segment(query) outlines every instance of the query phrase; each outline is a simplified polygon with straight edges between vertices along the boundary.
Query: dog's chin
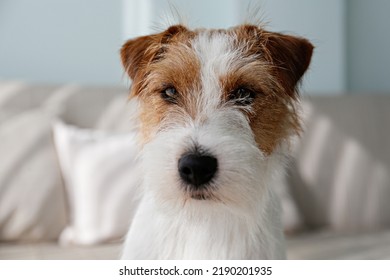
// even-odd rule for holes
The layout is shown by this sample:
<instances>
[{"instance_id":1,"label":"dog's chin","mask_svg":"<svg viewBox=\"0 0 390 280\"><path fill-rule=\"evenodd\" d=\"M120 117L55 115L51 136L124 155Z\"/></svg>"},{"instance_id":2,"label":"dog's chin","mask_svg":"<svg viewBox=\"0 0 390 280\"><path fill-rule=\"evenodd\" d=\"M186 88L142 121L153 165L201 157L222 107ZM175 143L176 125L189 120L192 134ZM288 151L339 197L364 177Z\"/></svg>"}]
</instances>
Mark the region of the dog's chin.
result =
<instances>
[{"instance_id":1,"label":"dog's chin","mask_svg":"<svg viewBox=\"0 0 390 280\"><path fill-rule=\"evenodd\" d=\"M212 200L216 200L216 196L209 190L207 189L202 189L200 190L190 190L187 192L188 196L192 199L201 201Z\"/></svg>"},{"instance_id":2,"label":"dog's chin","mask_svg":"<svg viewBox=\"0 0 390 280\"><path fill-rule=\"evenodd\" d=\"M194 194L190 194L191 199L200 200L209 200L210 198L210 196L204 194L196 193Z\"/></svg>"}]
</instances>

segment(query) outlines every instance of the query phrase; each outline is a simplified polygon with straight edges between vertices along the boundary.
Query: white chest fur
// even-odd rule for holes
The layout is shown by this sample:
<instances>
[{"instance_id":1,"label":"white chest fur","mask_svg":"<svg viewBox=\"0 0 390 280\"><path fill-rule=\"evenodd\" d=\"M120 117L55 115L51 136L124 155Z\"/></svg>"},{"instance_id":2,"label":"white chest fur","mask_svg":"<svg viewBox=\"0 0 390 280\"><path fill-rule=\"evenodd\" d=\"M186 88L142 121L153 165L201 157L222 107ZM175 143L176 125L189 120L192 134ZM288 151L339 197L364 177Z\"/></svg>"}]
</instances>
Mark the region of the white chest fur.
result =
<instances>
[{"instance_id":1,"label":"white chest fur","mask_svg":"<svg viewBox=\"0 0 390 280\"><path fill-rule=\"evenodd\" d=\"M259 206L252 215L241 213L237 208L235 212L222 205L207 201L189 201L182 208L172 209L164 209L163 205L156 204L153 198L145 196L142 202L126 239L122 259L281 259L285 258L284 245L278 214L278 203L269 197L261 201L268 202L264 205L260 200Z\"/></svg>"}]
</instances>

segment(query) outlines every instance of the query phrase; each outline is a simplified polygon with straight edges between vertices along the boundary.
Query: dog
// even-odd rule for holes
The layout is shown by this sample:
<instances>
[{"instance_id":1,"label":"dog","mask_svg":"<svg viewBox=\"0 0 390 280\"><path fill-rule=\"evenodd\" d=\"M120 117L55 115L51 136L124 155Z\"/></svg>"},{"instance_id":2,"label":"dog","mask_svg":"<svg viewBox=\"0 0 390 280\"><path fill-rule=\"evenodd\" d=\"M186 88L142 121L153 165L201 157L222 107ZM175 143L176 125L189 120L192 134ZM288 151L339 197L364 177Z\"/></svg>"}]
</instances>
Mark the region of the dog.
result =
<instances>
[{"instance_id":1,"label":"dog","mask_svg":"<svg viewBox=\"0 0 390 280\"><path fill-rule=\"evenodd\" d=\"M306 39L284 34L266 31L262 26L245 24L227 29L191 29L181 24L170 27L162 32L129 40L121 48L121 58L125 71L132 80L130 98L138 104L137 117L140 123L139 132L142 171L144 175L142 186L142 199L126 237L123 248L122 259L282 259L286 257L278 200L275 194L277 179L283 171L292 138L300 134L299 102L298 85L310 62L314 46Z\"/></svg>"}]
</instances>

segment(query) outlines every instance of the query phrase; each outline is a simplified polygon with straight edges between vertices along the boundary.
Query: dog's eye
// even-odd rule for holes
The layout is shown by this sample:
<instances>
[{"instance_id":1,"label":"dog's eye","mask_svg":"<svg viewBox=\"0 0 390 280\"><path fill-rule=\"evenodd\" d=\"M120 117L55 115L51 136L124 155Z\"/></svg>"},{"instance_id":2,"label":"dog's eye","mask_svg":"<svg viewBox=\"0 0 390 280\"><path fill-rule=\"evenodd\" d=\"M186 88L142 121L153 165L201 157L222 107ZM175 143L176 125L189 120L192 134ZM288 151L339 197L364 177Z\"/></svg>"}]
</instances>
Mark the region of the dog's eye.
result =
<instances>
[{"instance_id":1,"label":"dog's eye","mask_svg":"<svg viewBox=\"0 0 390 280\"><path fill-rule=\"evenodd\" d=\"M167 87L161 92L161 96L163 99L173 103L176 102L177 92L177 90L173 87Z\"/></svg>"},{"instance_id":2,"label":"dog's eye","mask_svg":"<svg viewBox=\"0 0 390 280\"><path fill-rule=\"evenodd\" d=\"M243 87L239 87L230 94L229 97L230 100L234 101L235 104L240 105L250 105L253 101L255 97L255 92L247 88Z\"/></svg>"}]
</instances>

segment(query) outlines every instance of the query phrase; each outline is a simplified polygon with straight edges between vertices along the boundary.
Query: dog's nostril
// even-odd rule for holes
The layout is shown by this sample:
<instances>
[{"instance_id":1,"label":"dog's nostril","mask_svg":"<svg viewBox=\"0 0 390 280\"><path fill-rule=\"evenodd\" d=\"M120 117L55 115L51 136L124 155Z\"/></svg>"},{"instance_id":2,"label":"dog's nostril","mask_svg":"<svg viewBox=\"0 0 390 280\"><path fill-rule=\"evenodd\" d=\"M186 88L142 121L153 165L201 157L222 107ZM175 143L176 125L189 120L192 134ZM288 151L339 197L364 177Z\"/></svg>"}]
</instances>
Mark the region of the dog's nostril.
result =
<instances>
[{"instance_id":1,"label":"dog's nostril","mask_svg":"<svg viewBox=\"0 0 390 280\"><path fill-rule=\"evenodd\" d=\"M192 173L191 169L187 167L183 167L181 170L182 173L186 175L190 175Z\"/></svg>"},{"instance_id":2,"label":"dog's nostril","mask_svg":"<svg viewBox=\"0 0 390 280\"><path fill-rule=\"evenodd\" d=\"M205 156L194 154L188 154L183 156L179 159L178 166L179 174L183 181L196 187L198 187L209 182L214 176L217 170L217 159L211 156Z\"/></svg>"}]
</instances>

